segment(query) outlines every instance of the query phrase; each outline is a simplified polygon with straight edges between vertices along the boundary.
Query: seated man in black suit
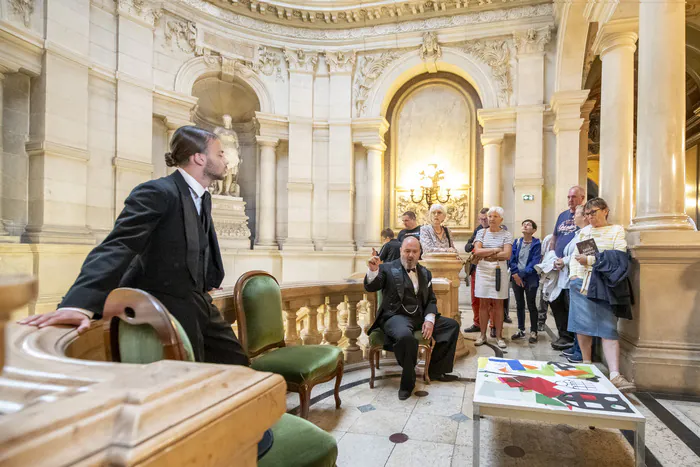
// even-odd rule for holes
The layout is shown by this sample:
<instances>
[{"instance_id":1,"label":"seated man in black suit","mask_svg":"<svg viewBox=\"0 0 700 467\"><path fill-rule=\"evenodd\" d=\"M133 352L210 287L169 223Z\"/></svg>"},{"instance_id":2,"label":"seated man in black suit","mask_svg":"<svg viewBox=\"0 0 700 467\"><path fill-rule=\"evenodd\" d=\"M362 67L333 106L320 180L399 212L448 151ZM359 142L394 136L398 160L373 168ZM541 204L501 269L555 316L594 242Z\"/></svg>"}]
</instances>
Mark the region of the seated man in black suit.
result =
<instances>
[{"instance_id":1,"label":"seated man in black suit","mask_svg":"<svg viewBox=\"0 0 700 467\"><path fill-rule=\"evenodd\" d=\"M219 287L225 275L217 237L211 216L211 198L207 188L215 180L222 180L226 174L227 161L217 134L192 126L183 126L175 132L170 143L171 152L165 154L166 164L178 169L169 176L146 182L136 187L128 197L111 233L87 257L77 279L54 312L28 317L19 323L42 327L61 324L75 325L79 334L90 328L90 319L100 319L107 295L116 287L129 287L141 289L155 296L182 325L192 345L196 362L248 365L248 358L231 328L213 304L209 291Z\"/></svg>"},{"instance_id":2,"label":"seated man in black suit","mask_svg":"<svg viewBox=\"0 0 700 467\"><path fill-rule=\"evenodd\" d=\"M382 301L375 320L367 334L377 327L381 328L391 344L399 365L403 368L399 392L399 400L405 400L410 396L415 386L416 377L415 370L418 353L418 343L413 334L415 329L421 329L425 339L433 338L435 343L430 364L429 375L432 380L448 381L457 380L456 376L448 374L452 371L457 341L460 336L459 325L455 320L440 316L437 310L436 299L432 287L432 275L428 269L418 264L420 253L420 243L415 237L407 236L401 244L400 259L381 265L379 256L373 256L369 262L369 270L364 281L365 290L369 292L382 291Z\"/></svg>"}]
</instances>

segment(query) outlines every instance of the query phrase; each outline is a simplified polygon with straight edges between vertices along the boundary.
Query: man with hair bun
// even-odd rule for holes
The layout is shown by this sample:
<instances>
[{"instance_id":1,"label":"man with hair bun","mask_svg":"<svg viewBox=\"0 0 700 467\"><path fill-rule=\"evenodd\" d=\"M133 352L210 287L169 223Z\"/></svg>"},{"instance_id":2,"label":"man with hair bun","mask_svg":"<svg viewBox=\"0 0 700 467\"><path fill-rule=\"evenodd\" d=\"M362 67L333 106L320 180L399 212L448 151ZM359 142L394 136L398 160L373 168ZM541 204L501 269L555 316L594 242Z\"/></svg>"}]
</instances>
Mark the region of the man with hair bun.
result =
<instances>
[{"instance_id":1,"label":"man with hair bun","mask_svg":"<svg viewBox=\"0 0 700 467\"><path fill-rule=\"evenodd\" d=\"M178 168L173 174L138 185L128 197L111 233L87 257L77 279L54 312L28 317L19 323L43 327L60 324L76 325L80 334L89 328L91 319L100 319L107 295L116 287L129 287L141 289L156 297L182 325L192 345L196 362L249 365L249 361L231 328L214 305L208 292L220 286L224 272L218 241L211 217L211 198L207 189L213 181L222 180L226 174L227 161L218 137L209 131L193 126L183 126L175 132L170 143L170 151L165 155L166 165Z\"/></svg>"}]
</instances>

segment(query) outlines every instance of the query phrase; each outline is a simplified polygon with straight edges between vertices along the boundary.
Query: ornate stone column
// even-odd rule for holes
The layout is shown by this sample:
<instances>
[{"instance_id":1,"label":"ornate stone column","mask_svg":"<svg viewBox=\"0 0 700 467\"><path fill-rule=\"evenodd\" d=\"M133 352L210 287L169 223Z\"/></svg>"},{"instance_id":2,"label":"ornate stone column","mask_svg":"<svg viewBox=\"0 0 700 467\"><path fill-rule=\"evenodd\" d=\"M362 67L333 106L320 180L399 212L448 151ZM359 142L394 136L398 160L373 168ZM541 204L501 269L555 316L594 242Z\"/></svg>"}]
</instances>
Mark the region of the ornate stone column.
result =
<instances>
[{"instance_id":1,"label":"ornate stone column","mask_svg":"<svg viewBox=\"0 0 700 467\"><path fill-rule=\"evenodd\" d=\"M329 146L332 150L332 156L328 158L328 214L327 239L323 250L344 250L355 251L354 231L353 207L355 191L354 168L354 153L351 124L352 110L352 71L357 57L354 51L345 52L326 52L325 57L330 70L329 99Z\"/></svg>"},{"instance_id":2,"label":"ornate stone column","mask_svg":"<svg viewBox=\"0 0 700 467\"><path fill-rule=\"evenodd\" d=\"M289 107L289 168L287 185L288 207L288 234L282 246L285 250L314 250L311 235L312 229L313 179L313 86L314 74L318 59L318 53L301 50L284 48L284 55L288 63L290 96Z\"/></svg>"},{"instance_id":3,"label":"ornate stone column","mask_svg":"<svg viewBox=\"0 0 700 467\"><path fill-rule=\"evenodd\" d=\"M355 119L352 124L353 134L353 141L360 143L367 151L366 175L367 175L365 194L366 204L366 220L364 228L365 236L362 247L366 249L380 246L380 237L382 226L383 199L382 195L383 173L383 157L386 147L383 138L389 126L387 121L382 117L376 118L363 118Z\"/></svg>"},{"instance_id":4,"label":"ornate stone column","mask_svg":"<svg viewBox=\"0 0 700 467\"><path fill-rule=\"evenodd\" d=\"M582 116L582 109L587 100L589 90L578 90L574 91L561 91L554 94L551 101L552 109L555 115L553 130L556 137L556 153L555 158L556 166L554 202L557 207L562 206L571 186L581 185L585 188L586 172L586 162L587 156L581 160L582 156L580 149L582 128L585 120Z\"/></svg>"},{"instance_id":5,"label":"ornate stone column","mask_svg":"<svg viewBox=\"0 0 700 467\"><path fill-rule=\"evenodd\" d=\"M551 39L551 26L540 27L514 33L514 39L517 51L518 73L518 99L516 113L516 143L514 167L514 219L516 226L527 217L539 223L542 219L543 193L544 178L543 169L544 94L544 48ZM535 199L527 199L531 194Z\"/></svg>"},{"instance_id":6,"label":"ornate stone column","mask_svg":"<svg viewBox=\"0 0 700 467\"><path fill-rule=\"evenodd\" d=\"M260 149L260 194L258 228L258 233L255 245L255 249L277 248L275 229L276 223L275 209L276 189L276 148L279 142L278 138L258 136L256 139Z\"/></svg>"},{"instance_id":7,"label":"ornate stone column","mask_svg":"<svg viewBox=\"0 0 700 467\"><path fill-rule=\"evenodd\" d=\"M2 72L6 70L0 66L0 172L4 173L3 164L4 159L3 148L3 137L4 131L3 126L4 86L5 74ZM8 233L4 226L2 213L3 213L2 205L3 191L3 185L2 176L0 176L0 236L7 236Z\"/></svg>"},{"instance_id":8,"label":"ornate stone column","mask_svg":"<svg viewBox=\"0 0 700 467\"><path fill-rule=\"evenodd\" d=\"M587 188L587 165L589 150L588 145L590 126L590 115L595 105L596 101L595 99L588 99L581 108L581 117L583 121L579 134L580 138L579 147L579 178L578 185Z\"/></svg>"},{"instance_id":9,"label":"ornate stone column","mask_svg":"<svg viewBox=\"0 0 700 467\"><path fill-rule=\"evenodd\" d=\"M482 134L481 141L484 149L483 180L483 192L482 205L486 207L497 206L501 206L501 188L502 182L501 178L502 168L502 146L504 134Z\"/></svg>"},{"instance_id":10,"label":"ornate stone column","mask_svg":"<svg viewBox=\"0 0 700 467\"><path fill-rule=\"evenodd\" d=\"M599 29L593 48L599 54L602 61L600 146L600 196L606 200L610 208L610 222L628 227L631 222L633 190L632 186L634 134L634 56L637 38L637 18L629 20L620 20L606 23Z\"/></svg>"},{"instance_id":11,"label":"ornate stone column","mask_svg":"<svg viewBox=\"0 0 700 467\"><path fill-rule=\"evenodd\" d=\"M685 11L685 4L668 0L642 0L639 9L639 39L638 90L636 214L632 222L631 230L684 230L692 228L685 210Z\"/></svg>"}]
</instances>

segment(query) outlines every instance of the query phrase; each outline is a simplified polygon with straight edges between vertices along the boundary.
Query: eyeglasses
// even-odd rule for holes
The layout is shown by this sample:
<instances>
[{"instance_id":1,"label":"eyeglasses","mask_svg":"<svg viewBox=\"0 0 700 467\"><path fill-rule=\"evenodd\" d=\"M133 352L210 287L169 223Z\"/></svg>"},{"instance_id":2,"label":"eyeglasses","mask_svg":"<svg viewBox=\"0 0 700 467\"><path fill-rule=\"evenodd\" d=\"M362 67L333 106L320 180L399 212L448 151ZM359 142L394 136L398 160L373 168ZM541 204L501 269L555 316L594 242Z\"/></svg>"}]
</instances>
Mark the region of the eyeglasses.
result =
<instances>
[{"instance_id":1,"label":"eyeglasses","mask_svg":"<svg viewBox=\"0 0 700 467\"><path fill-rule=\"evenodd\" d=\"M587 212L584 213L585 216L594 216L597 212L601 210L602 209L597 209Z\"/></svg>"}]
</instances>

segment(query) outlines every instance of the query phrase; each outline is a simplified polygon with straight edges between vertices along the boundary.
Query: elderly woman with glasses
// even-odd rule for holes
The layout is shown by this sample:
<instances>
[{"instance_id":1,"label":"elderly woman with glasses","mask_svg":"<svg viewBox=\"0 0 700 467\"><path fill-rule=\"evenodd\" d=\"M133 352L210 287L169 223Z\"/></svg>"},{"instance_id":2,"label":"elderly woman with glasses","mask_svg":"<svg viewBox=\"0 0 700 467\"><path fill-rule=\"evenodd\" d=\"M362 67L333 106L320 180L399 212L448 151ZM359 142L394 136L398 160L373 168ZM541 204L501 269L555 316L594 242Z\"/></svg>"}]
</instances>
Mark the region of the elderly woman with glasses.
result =
<instances>
[{"instance_id":1,"label":"elderly woman with glasses","mask_svg":"<svg viewBox=\"0 0 700 467\"><path fill-rule=\"evenodd\" d=\"M610 372L610 381L622 392L634 391L635 386L619 373L619 345L617 327L618 319L609 303L598 300L594 301L587 298L583 280L590 276L596 257L575 252L571 257L569 264L570 292L570 303L568 331L575 333L581 350L583 363L591 363L592 341L593 336L602 338L603 350ZM590 227L577 231L572 242L579 243L593 238L598 252L615 249L626 253L627 245L623 226L608 223L609 207L603 198L594 198L585 203L584 214L590 223Z\"/></svg>"},{"instance_id":2,"label":"elderly woman with glasses","mask_svg":"<svg viewBox=\"0 0 700 467\"><path fill-rule=\"evenodd\" d=\"M488 211L488 227L480 230L475 238L473 253L479 260L477 267L475 281L475 295L480 299L480 322L485 324L481 327L481 333L475 341L475 345L483 345L486 341L486 324L491 314L496 332L498 348L506 348L506 344L502 337L502 332L504 315L503 311L504 303L508 297L510 275L508 269L508 262L511 258L513 238L511 233L500 228L503 221L504 211L502 207L491 207Z\"/></svg>"},{"instance_id":3,"label":"elderly woman with glasses","mask_svg":"<svg viewBox=\"0 0 700 467\"><path fill-rule=\"evenodd\" d=\"M430 224L421 226L420 231L420 242L423 253L428 253L436 251L456 251L448 228L443 225L446 218L446 209L440 204L432 204L429 211L429 218Z\"/></svg>"}]
</instances>

